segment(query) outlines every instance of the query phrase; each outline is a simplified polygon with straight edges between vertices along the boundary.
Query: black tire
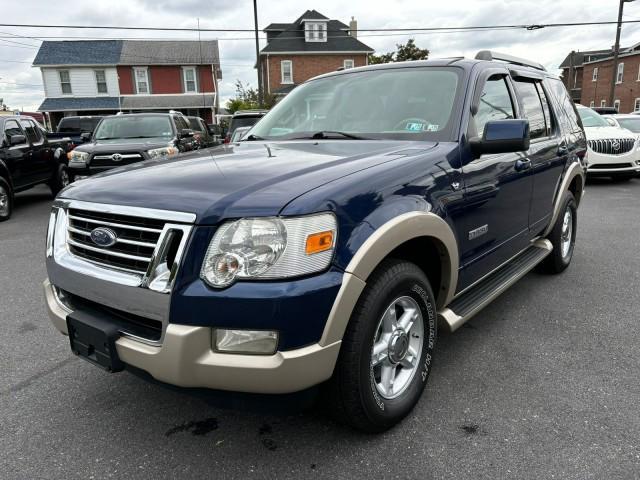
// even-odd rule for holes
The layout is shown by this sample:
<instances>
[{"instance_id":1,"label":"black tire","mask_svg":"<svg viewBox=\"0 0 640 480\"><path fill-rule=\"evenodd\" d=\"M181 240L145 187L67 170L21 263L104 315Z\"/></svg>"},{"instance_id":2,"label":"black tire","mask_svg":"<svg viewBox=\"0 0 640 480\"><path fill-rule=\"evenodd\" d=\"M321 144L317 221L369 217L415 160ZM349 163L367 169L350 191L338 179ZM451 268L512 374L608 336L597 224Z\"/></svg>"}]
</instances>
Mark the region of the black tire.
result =
<instances>
[{"instance_id":1,"label":"black tire","mask_svg":"<svg viewBox=\"0 0 640 480\"><path fill-rule=\"evenodd\" d=\"M331 412L341 423L346 423L359 430L371 433L385 431L399 422L410 412L421 397L432 367L437 328L435 299L427 277L415 264L402 260L388 259L383 262L371 276L353 312L344 336L339 356L333 376L326 386L326 395ZM416 367L408 370L405 388L400 390L396 398L384 398L378 389L372 363L373 346L382 323L382 317L395 300L409 297L419 308L423 335L418 354L414 356ZM419 326L415 321L407 341L413 341L418 338ZM386 359L379 363L391 362L392 355L386 352L380 355ZM402 372L404 367L397 363L397 368Z\"/></svg>"},{"instance_id":2,"label":"black tire","mask_svg":"<svg viewBox=\"0 0 640 480\"><path fill-rule=\"evenodd\" d=\"M8 182L4 178L0 177L0 222L2 222L10 219L13 211L13 193L11 188Z\"/></svg>"},{"instance_id":3,"label":"black tire","mask_svg":"<svg viewBox=\"0 0 640 480\"><path fill-rule=\"evenodd\" d=\"M540 265L539 271L546 273L557 274L562 272L568 267L571 262L573 255L577 230L577 205L573 194L569 191L564 193L559 215L553 228L547 238L553 244L553 250ZM568 251L564 255L562 246L563 242L563 230L565 215L568 209L571 211L571 224L570 241Z\"/></svg>"},{"instance_id":4,"label":"black tire","mask_svg":"<svg viewBox=\"0 0 640 480\"><path fill-rule=\"evenodd\" d=\"M66 164L60 164L54 176L50 182L49 181L49 186L54 197L64 188L72 182L72 178L71 173L68 168Z\"/></svg>"}]
</instances>

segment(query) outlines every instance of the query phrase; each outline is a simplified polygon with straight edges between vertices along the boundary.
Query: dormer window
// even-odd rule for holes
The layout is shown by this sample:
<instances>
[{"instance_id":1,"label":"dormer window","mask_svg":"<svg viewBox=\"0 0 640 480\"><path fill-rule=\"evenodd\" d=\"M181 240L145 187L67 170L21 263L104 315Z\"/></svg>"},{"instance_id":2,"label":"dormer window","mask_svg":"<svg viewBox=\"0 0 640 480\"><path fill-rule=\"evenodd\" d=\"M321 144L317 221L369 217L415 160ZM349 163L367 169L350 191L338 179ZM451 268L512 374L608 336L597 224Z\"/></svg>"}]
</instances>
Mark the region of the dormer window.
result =
<instances>
[{"instance_id":1,"label":"dormer window","mask_svg":"<svg viewBox=\"0 0 640 480\"><path fill-rule=\"evenodd\" d=\"M327 22L317 22L305 21L305 41L310 42L327 42Z\"/></svg>"}]
</instances>

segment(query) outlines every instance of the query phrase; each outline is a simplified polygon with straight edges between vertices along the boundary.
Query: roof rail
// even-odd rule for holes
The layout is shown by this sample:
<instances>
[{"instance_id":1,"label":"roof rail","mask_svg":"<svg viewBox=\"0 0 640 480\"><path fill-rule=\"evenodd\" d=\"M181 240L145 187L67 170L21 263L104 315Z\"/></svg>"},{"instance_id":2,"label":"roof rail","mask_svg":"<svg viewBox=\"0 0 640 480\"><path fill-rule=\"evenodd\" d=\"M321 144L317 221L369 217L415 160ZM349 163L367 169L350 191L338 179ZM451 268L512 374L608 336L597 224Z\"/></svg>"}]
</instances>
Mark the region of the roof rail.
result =
<instances>
[{"instance_id":1,"label":"roof rail","mask_svg":"<svg viewBox=\"0 0 640 480\"><path fill-rule=\"evenodd\" d=\"M476 53L475 59L480 60L491 61L495 60L502 61L512 64L534 68L538 70L546 71L545 67L542 64L525 59L517 57L488 50L483 50Z\"/></svg>"}]
</instances>

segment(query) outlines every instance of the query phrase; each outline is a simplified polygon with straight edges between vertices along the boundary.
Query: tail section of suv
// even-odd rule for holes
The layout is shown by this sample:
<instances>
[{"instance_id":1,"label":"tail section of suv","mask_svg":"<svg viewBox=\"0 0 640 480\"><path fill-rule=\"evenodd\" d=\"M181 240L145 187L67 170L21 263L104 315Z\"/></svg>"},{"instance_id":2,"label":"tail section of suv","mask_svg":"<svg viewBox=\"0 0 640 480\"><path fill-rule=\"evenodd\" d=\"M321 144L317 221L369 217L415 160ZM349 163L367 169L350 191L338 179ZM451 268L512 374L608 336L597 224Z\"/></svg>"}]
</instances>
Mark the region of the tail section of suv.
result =
<instances>
[{"instance_id":1,"label":"tail section of suv","mask_svg":"<svg viewBox=\"0 0 640 480\"><path fill-rule=\"evenodd\" d=\"M248 140L206 154L148 163L71 185L53 205L47 239L45 295L51 319L79 356L111 372L134 367L172 385L269 394L293 392L320 385L337 417L364 431L384 431L407 415L422 395L433 365L438 327L454 331L535 266L556 274L569 266L575 247L578 207L582 197L587 147L580 119L561 81L533 62L484 51L475 59L445 59L371 66L326 74L299 86L255 125Z\"/></svg>"}]
</instances>

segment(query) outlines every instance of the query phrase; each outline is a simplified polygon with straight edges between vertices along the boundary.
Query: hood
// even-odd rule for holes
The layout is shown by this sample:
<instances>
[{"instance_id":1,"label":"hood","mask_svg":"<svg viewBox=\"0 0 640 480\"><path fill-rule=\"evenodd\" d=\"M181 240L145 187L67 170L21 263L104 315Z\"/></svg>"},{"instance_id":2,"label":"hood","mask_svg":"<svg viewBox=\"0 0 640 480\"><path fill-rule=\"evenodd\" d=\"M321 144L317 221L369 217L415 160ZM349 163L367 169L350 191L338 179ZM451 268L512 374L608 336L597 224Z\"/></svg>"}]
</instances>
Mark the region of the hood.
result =
<instances>
[{"instance_id":1,"label":"hood","mask_svg":"<svg viewBox=\"0 0 640 480\"><path fill-rule=\"evenodd\" d=\"M94 154L107 152L110 153L116 151L120 153L146 151L152 149L166 146L172 142L172 138L164 137L155 137L151 138L125 138L98 140L94 140L90 143L86 143L77 147L77 151L89 152Z\"/></svg>"},{"instance_id":2,"label":"hood","mask_svg":"<svg viewBox=\"0 0 640 480\"><path fill-rule=\"evenodd\" d=\"M428 142L328 140L272 143L244 142L179 156L168 160L151 160L111 170L97 176L71 184L59 197L100 203L115 204L195 213L199 224L216 224L223 218L277 215L290 201L312 189L350 174L382 163L397 161L407 156L409 151L423 151L433 149L437 144Z\"/></svg>"},{"instance_id":3,"label":"hood","mask_svg":"<svg viewBox=\"0 0 640 480\"><path fill-rule=\"evenodd\" d=\"M626 129L617 127L609 126L603 127L585 127L585 131L587 140L592 140L620 138L630 138L634 139L638 138L638 135L633 133Z\"/></svg>"}]
</instances>

